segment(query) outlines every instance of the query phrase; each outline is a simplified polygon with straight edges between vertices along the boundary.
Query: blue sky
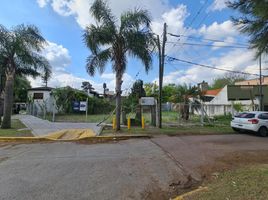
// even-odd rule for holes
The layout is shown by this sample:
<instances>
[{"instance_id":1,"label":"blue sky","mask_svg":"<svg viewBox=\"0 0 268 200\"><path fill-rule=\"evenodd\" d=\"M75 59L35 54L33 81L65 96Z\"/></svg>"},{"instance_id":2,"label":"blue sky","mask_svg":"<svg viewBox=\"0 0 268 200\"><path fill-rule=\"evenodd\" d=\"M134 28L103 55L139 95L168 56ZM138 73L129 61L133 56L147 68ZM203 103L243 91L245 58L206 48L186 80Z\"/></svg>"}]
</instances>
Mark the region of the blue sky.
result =
<instances>
[{"instance_id":1,"label":"blue sky","mask_svg":"<svg viewBox=\"0 0 268 200\"><path fill-rule=\"evenodd\" d=\"M253 60L254 51L242 48L225 48L220 46L229 45L237 46L237 43L247 43L247 38L239 34L239 33L230 20L230 16L237 14L225 7L224 0L139 0L135 1L131 0L110 0L109 3L116 16L119 16L122 11L139 7L148 9L151 13L152 17L152 30L156 33L161 35L163 23L167 23L169 33L186 35L179 42L177 38L168 36L167 55L182 59L219 67L226 69L246 71L252 73L257 73L257 62ZM7 27L11 27L21 23L37 25L48 42L43 53L50 62L53 67L53 76L49 83L50 86L57 87L69 85L78 88L80 87L82 81L90 81L97 90L101 90L103 82L106 82L110 90L114 90L114 77L109 63L103 75L98 74L94 77L90 77L86 72L85 67L85 61L90 52L85 46L82 41L82 37L83 31L86 25L94 22L88 11L93 0L13 0L1 0L0 23ZM222 71L212 70L177 62L173 62L167 61L165 68L164 84L172 83L181 84L195 84L204 80L211 82L215 78L224 74ZM144 82L157 82L158 70L157 58L155 56L152 70L146 74L141 63L137 59L129 58L126 74L124 76L123 88L126 89L133 83L135 77L144 80ZM187 46L179 43L197 43L215 45L218 47ZM29 78L33 86L38 86L43 85L39 78L35 79ZM214 39L226 41L224 43L214 43L202 39ZM196 37L199 39L189 38L191 37ZM197 14L201 8L200 14Z\"/></svg>"}]
</instances>

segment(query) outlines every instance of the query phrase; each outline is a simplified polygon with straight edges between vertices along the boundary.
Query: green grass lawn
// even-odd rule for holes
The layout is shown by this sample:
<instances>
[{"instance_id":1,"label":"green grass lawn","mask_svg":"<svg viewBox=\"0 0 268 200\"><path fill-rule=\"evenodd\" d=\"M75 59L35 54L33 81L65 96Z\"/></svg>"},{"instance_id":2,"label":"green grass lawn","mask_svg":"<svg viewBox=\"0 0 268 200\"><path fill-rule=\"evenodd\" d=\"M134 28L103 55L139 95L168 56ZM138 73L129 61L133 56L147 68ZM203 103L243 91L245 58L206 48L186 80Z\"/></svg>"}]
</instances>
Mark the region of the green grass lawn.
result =
<instances>
[{"instance_id":1,"label":"green grass lawn","mask_svg":"<svg viewBox=\"0 0 268 200\"><path fill-rule=\"evenodd\" d=\"M56 114L55 119L56 121L75 122L99 122L108 117L110 115L108 114L102 114L88 115L87 120L85 114ZM177 112L172 112L174 111L170 112L162 112L162 119L163 123L186 123L180 118L180 114ZM226 124L226 122L229 124L231 118L228 116L219 116L221 117L217 117L212 121L216 123L219 121L222 123ZM189 123L200 123L200 117L196 115L191 115L190 118ZM144 113L143 115L145 119L145 124L150 124L151 118L151 117L150 113ZM135 118L135 113L131 113L127 115L127 117L134 118ZM112 123L112 119L113 115L107 119L106 123ZM47 120L52 120L52 116L50 115L46 117L49 119Z\"/></svg>"},{"instance_id":2,"label":"green grass lawn","mask_svg":"<svg viewBox=\"0 0 268 200\"><path fill-rule=\"evenodd\" d=\"M150 117L151 117L149 113L145 113L143 116L145 117L146 126L145 131L139 127L131 127L131 130L127 130L126 128L122 128L120 133L125 134L133 134L137 133L152 134L185 135L197 134L201 135L208 134L229 134L234 132L230 127L230 123L231 117L229 116L219 116L212 119L212 125L206 124L208 125L202 126L200 124L200 116L191 116L190 120L186 122L181 119L178 112L163 112L162 119L164 125L162 129L154 128L150 126ZM87 120L85 114L67 114L69 115L58 114L55 118L57 122L88 122L97 123L101 121L109 116L109 114L88 115ZM115 132L111 129L105 129L102 134L112 134ZM104 122L111 124L113 116L111 116ZM131 113L127 115L127 117L135 118L135 113ZM177 127L172 127L173 124ZM48 119L51 120L51 117Z\"/></svg>"},{"instance_id":3,"label":"green grass lawn","mask_svg":"<svg viewBox=\"0 0 268 200\"><path fill-rule=\"evenodd\" d=\"M225 172L221 174L207 185L208 186L208 190L183 198L186 200L264 200L268 199L268 165L257 165L259 166L254 166L246 168L239 169L232 171Z\"/></svg>"},{"instance_id":4,"label":"green grass lawn","mask_svg":"<svg viewBox=\"0 0 268 200\"><path fill-rule=\"evenodd\" d=\"M85 114L57 114L55 117L55 121L58 122L86 122L97 123L101 121L109 116L109 114L104 114L88 115L87 120ZM112 117L109 117L106 122L109 123L111 123L112 119ZM46 118L51 121L52 119L51 115Z\"/></svg>"},{"instance_id":5,"label":"green grass lawn","mask_svg":"<svg viewBox=\"0 0 268 200\"><path fill-rule=\"evenodd\" d=\"M27 128L20 120L16 119L12 119L11 124L11 128L9 129L0 129L0 137L29 137L33 136L30 130L18 130L21 129Z\"/></svg>"},{"instance_id":6,"label":"green grass lawn","mask_svg":"<svg viewBox=\"0 0 268 200\"><path fill-rule=\"evenodd\" d=\"M102 130L102 135L107 135L116 133L119 134L143 134L158 135L163 134L172 136L173 135L200 135L221 134L232 134L234 133L232 129L228 126L223 126L219 127L215 126L181 126L177 127L164 127L161 129L156 128L152 127L145 127L145 130L140 127L131 127L130 131L126 128L122 128L119 132L116 132L110 128Z\"/></svg>"}]
</instances>

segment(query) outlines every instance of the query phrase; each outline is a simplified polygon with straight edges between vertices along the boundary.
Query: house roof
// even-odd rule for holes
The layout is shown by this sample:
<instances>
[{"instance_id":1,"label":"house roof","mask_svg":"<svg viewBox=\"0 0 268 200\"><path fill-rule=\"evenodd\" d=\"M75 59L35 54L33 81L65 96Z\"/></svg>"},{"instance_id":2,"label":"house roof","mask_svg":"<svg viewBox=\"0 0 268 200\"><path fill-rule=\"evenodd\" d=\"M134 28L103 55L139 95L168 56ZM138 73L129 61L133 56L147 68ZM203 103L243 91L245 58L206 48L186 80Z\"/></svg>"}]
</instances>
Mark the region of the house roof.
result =
<instances>
[{"instance_id":1,"label":"house roof","mask_svg":"<svg viewBox=\"0 0 268 200\"><path fill-rule=\"evenodd\" d=\"M221 87L220 89L216 89L204 91L204 96L217 96L217 95L222 89Z\"/></svg>"},{"instance_id":2,"label":"house roof","mask_svg":"<svg viewBox=\"0 0 268 200\"><path fill-rule=\"evenodd\" d=\"M29 91L50 91L54 89L55 88L49 87L34 87L36 88L31 88L27 90Z\"/></svg>"}]
</instances>

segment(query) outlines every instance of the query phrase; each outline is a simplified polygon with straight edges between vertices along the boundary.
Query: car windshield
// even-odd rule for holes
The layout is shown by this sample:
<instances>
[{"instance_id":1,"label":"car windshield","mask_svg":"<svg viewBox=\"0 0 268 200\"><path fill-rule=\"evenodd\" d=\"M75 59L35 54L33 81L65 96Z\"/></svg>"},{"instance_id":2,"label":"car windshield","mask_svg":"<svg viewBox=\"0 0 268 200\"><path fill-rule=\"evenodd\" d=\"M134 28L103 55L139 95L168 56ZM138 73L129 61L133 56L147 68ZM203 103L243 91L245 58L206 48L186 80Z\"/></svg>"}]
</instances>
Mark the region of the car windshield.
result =
<instances>
[{"instance_id":1,"label":"car windshield","mask_svg":"<svg viewBox=\"0 0 268 200\"><path fill-rule=\"evenodd\" d=\"M255 114L253 113L240 113L234 117L239 118L254 118L255 116Z\"/></svg>"}]
</instances>

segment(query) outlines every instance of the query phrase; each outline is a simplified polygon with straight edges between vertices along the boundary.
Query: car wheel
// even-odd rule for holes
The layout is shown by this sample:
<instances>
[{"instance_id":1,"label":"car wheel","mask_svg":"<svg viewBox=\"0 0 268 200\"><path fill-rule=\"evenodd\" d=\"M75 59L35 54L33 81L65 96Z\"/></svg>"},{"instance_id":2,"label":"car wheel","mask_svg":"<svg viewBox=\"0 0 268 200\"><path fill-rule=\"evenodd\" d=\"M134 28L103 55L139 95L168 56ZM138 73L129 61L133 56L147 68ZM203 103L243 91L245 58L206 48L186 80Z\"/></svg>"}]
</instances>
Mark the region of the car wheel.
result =
<instances>
[{"instance_id":1,"label":"car wheel","mask_svg":"<svg viewBox=\"0 0 268 200\"><path fill-rule=\"evenodd\" d=\"M234 128L232 128L234 131L240 133L241 132L240 129Z\"/></svg>"},{"instance_id":2,"label":"car wheel","mask_svg":"<svg viewBox=\"0 0 268 200\"><path fill-rule=\"evenodd\" d=\"M268 131L266 127L261 127L258 132L259 136L264 137L266 137L268 135Z\"/></svg>"}]
</instances>

